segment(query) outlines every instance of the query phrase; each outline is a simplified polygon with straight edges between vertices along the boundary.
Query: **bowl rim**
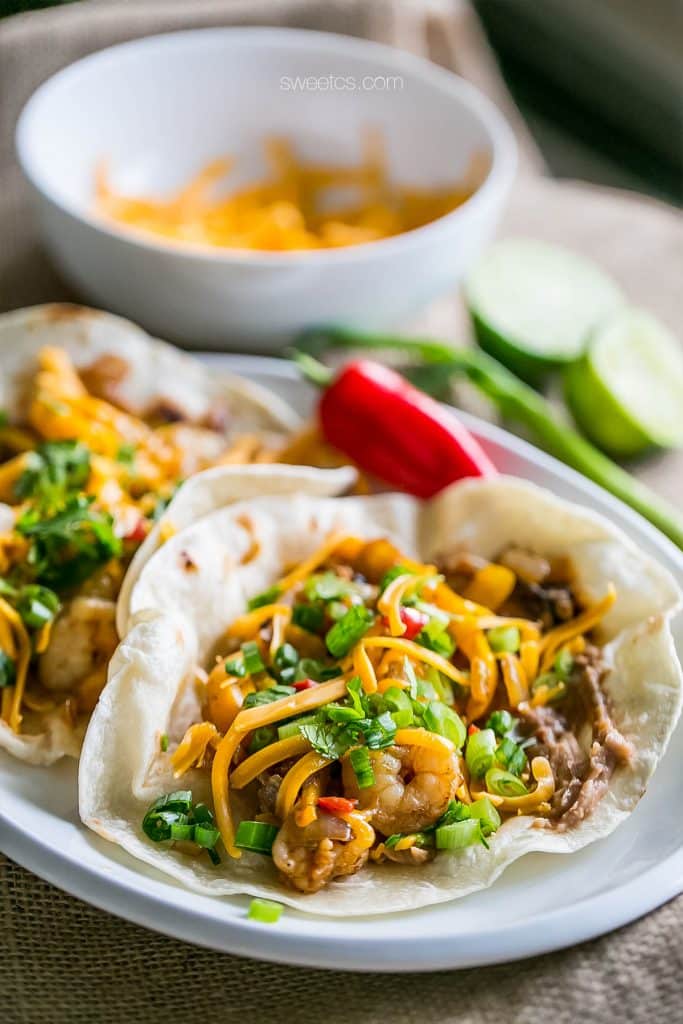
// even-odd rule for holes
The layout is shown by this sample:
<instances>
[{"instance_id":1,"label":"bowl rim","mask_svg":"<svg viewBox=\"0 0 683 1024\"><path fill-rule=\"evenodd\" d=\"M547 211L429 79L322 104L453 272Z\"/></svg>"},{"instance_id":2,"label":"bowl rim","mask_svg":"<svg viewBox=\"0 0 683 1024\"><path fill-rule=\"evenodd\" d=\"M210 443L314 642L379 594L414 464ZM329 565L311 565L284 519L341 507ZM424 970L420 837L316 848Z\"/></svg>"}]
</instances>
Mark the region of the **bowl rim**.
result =
<instances>
[{"instance_id":1,"label":"bowl rim","mask_svg":"<svg viewBox=\"0 0 683 1024\"><path fill-rule=\"evenodd\" d=\"M389 45L362 38L308 29L260 26L226 26L168 32L134 39L98 50L62 68L39 86L24 105L15 127L15 150L23 175L36 192L62 212L101 235L149 252L207 263L241 266L290 267L347 263L401 251L425 244L477 209L490 198L505 194L513 179L517 164L517 148L512 129L495 104L476 87L458 75L423 58ZM29 132L43 102L53 87L89 71L98 64L114 61L121 52L160 50L208 40L219 40L228 47L261 44L282 49L304 43L339 55L373 55L384 64L418 78L432 87L448 94L475 115L490 138L491 164L485 179L468 199L454 210L424 225L386 238L335 248L269 251L212 246L204 243L182 243L166 240L133 228L119 227L104 218L57 194L44 170L37 166L30 152Z\"/></svg>"}]
</instances>

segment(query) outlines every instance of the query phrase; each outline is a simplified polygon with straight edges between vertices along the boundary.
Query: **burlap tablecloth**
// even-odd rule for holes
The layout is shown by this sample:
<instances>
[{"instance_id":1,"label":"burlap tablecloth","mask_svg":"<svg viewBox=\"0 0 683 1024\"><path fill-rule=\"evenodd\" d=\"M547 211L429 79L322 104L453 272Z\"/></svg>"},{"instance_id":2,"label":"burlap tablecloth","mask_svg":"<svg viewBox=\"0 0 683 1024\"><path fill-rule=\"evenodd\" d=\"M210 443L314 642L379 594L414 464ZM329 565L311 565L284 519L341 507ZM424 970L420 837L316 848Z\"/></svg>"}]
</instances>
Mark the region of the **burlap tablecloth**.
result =
<instances>
[{"instance_id":1,"label":"burlap tablecloth","mask_svg":"<svg viewBox=\"0 0 683 1024\"><path fill-rule=\"evenodd\" d=\"M10 1024L119 1024L133 1020L151 1024L177 1016L261 1024L377 1021L535 1024L603 1021L618 1016L625 1024L679 1020L683 1004L683 900L679 899L626 928L589 944L520 963L467 971L393 977L377 974L358 976L262 964L191 947L100 912L55 889L0 855L0 1019ZM647 304L676 329L680 308L681 226L673 212L660 204L606 190L536 178L544 164L503 85L480 28L465 0L447 3L284 0L108 0L18 16L0 24L0 310L53 299L74 298L45 261L27 213L26 192L13 156L12 131L21 107L37 85L55 71L88 52L128 38L185 27L230 24L287 24L370 36L422 53L470 78L491 95L512 121L521 147L520 178L502 229L563 242L595 256L621 280L632 300ZM683 504L683 461L670 454L642 467L641 476L679 505ZM457 338L467 331L459 301L454 297L439 302L421 319L421 330Z\"/></svg>"}]
</instances>

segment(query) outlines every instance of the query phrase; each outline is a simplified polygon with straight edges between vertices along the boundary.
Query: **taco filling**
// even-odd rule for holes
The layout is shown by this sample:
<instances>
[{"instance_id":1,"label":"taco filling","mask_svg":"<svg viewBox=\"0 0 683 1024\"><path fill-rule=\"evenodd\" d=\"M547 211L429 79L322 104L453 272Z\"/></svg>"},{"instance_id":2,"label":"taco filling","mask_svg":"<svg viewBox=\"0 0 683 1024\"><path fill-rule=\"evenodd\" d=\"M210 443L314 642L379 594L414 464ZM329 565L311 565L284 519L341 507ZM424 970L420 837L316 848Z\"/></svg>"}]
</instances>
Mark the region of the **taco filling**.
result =
<instances>
[{"instance_id":1,"label":"taco filling","mask_svg":"<svg viewBox=\"0 0 683 1024\"><path fill-rule=\"evenodd\" d=\"M188 419L179 405L160 399L136 410L119 397L119 387L132 367L115 354L105 354L78 372L64 348L46 346L41 349L20 401L21 415L0 419L0 720L15 734L33 735L51 730L72 731L93 709L106 679L107 664L116 646L115 603L127 564L185 477L211 465L268 459L262 439L255 435L227 439L227 411L216 402L202 420Z\"/></svg>"},{"instance_id":2,"label":"taco filling","mask_svg":"<svg viewBox=\"0 0 683 1024\"><path fill-rule=\"evenodd\" d=\"M615 725L603 683L608 671L593 633L617 598L613 585L597 603L582 601L569 558L544 559L522 548L508 547L491 560L460 553L428 565L412 560L387 539L363 540L351 534L334 531L314 553L249 601L242 615L227 624L213 665L199 673L203 720L192 723L176 746L162 735L160 757L169 758L177 779L197 767L210 783L213 810L186 789L163 795L151 805L141 824L147 839L218 860L248 851L269 856L283 885L302 893L315 893L331 881L386 862L418 866L466 847L495 845L497 831L510 819L531 814L536 828L564 832L591 814L605 792L614 769L632 759L632 746Z\"/></svg>"}]
</instances>

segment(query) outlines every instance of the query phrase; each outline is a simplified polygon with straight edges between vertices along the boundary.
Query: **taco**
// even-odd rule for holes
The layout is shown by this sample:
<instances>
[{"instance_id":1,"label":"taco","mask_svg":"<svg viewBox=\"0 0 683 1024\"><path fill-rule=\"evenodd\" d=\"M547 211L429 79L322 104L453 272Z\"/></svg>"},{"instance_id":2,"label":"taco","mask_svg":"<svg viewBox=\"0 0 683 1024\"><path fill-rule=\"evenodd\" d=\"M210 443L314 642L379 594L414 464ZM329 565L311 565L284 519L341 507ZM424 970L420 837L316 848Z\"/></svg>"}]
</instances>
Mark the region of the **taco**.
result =
<instances>
[{"instance_id":1,"label":"taco","mask_svg":"<svg viewBox=\"0 0 683 1024\"><path fill-rule=\"evenodd\" d=\"M181 480L209 466L268 461L298 419L275 395L236 376L210 373L204 365L118 317L77 306L47 305L0 316L0 746L26 760L47 764L63 754L77 754L85 723L105 681L108 661L118 642L114 619L116 599L128 561L162 516Z\"/></svg>"},{"instance_id":2,"label":"taco","mask_svg":"<svg viewBox=\"0 0 683 1024\"><path fill-rule=\"evenodd\" d=\"M633 811L665 749L680 712L682 676L668 625L682 598L671 575L604 519L525 482L504 478L457 483L427 504L396 494L326 499L300 494L284 500L267 495L210 512L166 542L144 565L129 597L130 628L112 660L109 680L90 723L80 762L80 817L94 831L200 893L264 895L315 913L347 916L404 910L448 900L487 886L510 864L527 852L569 853L609 833Z\"/></svg>"}]
</instances>

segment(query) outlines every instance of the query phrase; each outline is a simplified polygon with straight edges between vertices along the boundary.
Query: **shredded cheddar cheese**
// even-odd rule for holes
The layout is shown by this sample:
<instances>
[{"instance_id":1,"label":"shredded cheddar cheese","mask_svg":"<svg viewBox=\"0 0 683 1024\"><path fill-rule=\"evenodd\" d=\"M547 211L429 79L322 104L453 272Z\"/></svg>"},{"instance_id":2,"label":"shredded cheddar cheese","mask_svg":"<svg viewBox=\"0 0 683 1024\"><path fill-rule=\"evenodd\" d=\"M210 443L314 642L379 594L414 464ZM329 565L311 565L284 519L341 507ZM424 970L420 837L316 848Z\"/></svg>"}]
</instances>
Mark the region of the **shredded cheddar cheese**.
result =
<instances>
[{"instance_id":1,"label":"shredded cheddar cheese","mask_svg":"<svg viewBox=\"0 0 683 1024\"><path fill-rule=\"evenodd\" d=\"M292 766L283 779L277 794L275 811L280 820L285 820L293 808L301 788L309 777L332 762L332 760L314 751L310 751Z\"/></svg>"},{"instance_id":2,"label":"shredded cheddar cheese","mask_svg":"<svg viewBox=\"0 0 683 1024\"><path fill-rule=\"evenodd\" d=\"M213 723L205 721L190 726L182 740L170 758L174 771L174 777L178 778L194 766L201 767L206 757L207 751L210 745L216 746L220 740L220 734Z\"/></svg>"},{"instance_id":3,"label":"shredded cheddar cheese","mask_svg":"<svg viewBox=\"0 0 683 1024\"><path fill-rule=\"evenodd\" d=\"M368 132L363 142L364 156L361 165L349 166L301 161L297 156L291 142L284 138L268 138L263 146L270 173L264 179L226 194L218 190L223 180L234 168L234 160L223 158L211 160L190 181L168 197L130 196L117 191L111 184L106 163L100 163L95 174L95 209L108 220L181 244L201 244L215 247L280 251L348 246L385 238L433 221L461 205L471 194L480 177L481 155L461 183L429 188L408 187L391 180L378 133Z\"/></svg>"},{"instance_id":4,"label":"shredded cheddar cheese","mask_svg":"<svg viewBox=\"0 0 683 1024\"><path fill-rule=\"evenodd\" d=\"M311 749L311 743L302 736L296 735L275 742L263 748L244 760L232 773L232 784L235 789L241 789L247 785L263 772L274 765L289 758L302 755Z\"/></svg>"},{"instance_id":5,"label":"shredded cheddar cheese","mask_svg":"<svg viewBox=\"0 0 683 1024\"><path fill-rule=\"evenodd\" d=\"M31 646L29 637L20 615L5 599L0 597L0 615L4 618L14 634L16 649L16 679L13 687L7 687L6 692L12 696L6 700L3 692L3 717L15 733L19 732L22 719L21 712L21 706L25 688L27 673L31 655Z\"/></svg>"},{"instance_id":6,"label":"shredded cheddar cheese","mask_svg":"<svg viewBox=\"0 0 683 1024\"><path fill-rule=\"evenodd\" d=\"M610 582L605 596L598 602L570 621L549 631L542 639L540 645L542 654L541 667L542 673L550 670L557 652L561 646L577 636L585 633L596 626L604 617L616 601L616 592L614 585Z\"/></svg>"},{"instance_id":7,"label":"shredded cheddar cheese","mask_svg":"<svg viewBox=\"0 0 683 1024\"><path fill-rule=\"evenodd\" d=\"M365 648L387 648L396 650L417 661L421 661L434 667L448 678L457 683L464 686L470 686L470 681L467 675L458 669L450 662L439 654L401 637L368 636L363 642Z\"/></svg>"},{"instance_id":8,"label":"shredded cheddar cheese","mask_svg":"<svg viewBox=\"0 0 683 1024\"><path fill-rule=\"evenodd\" d=\"M374 668L363 643L359 643L354 650L352 663L354 673L360 677L364 692L368 694L376 692L378 688L378 680Z\"/></svg>"}]
</instances>

